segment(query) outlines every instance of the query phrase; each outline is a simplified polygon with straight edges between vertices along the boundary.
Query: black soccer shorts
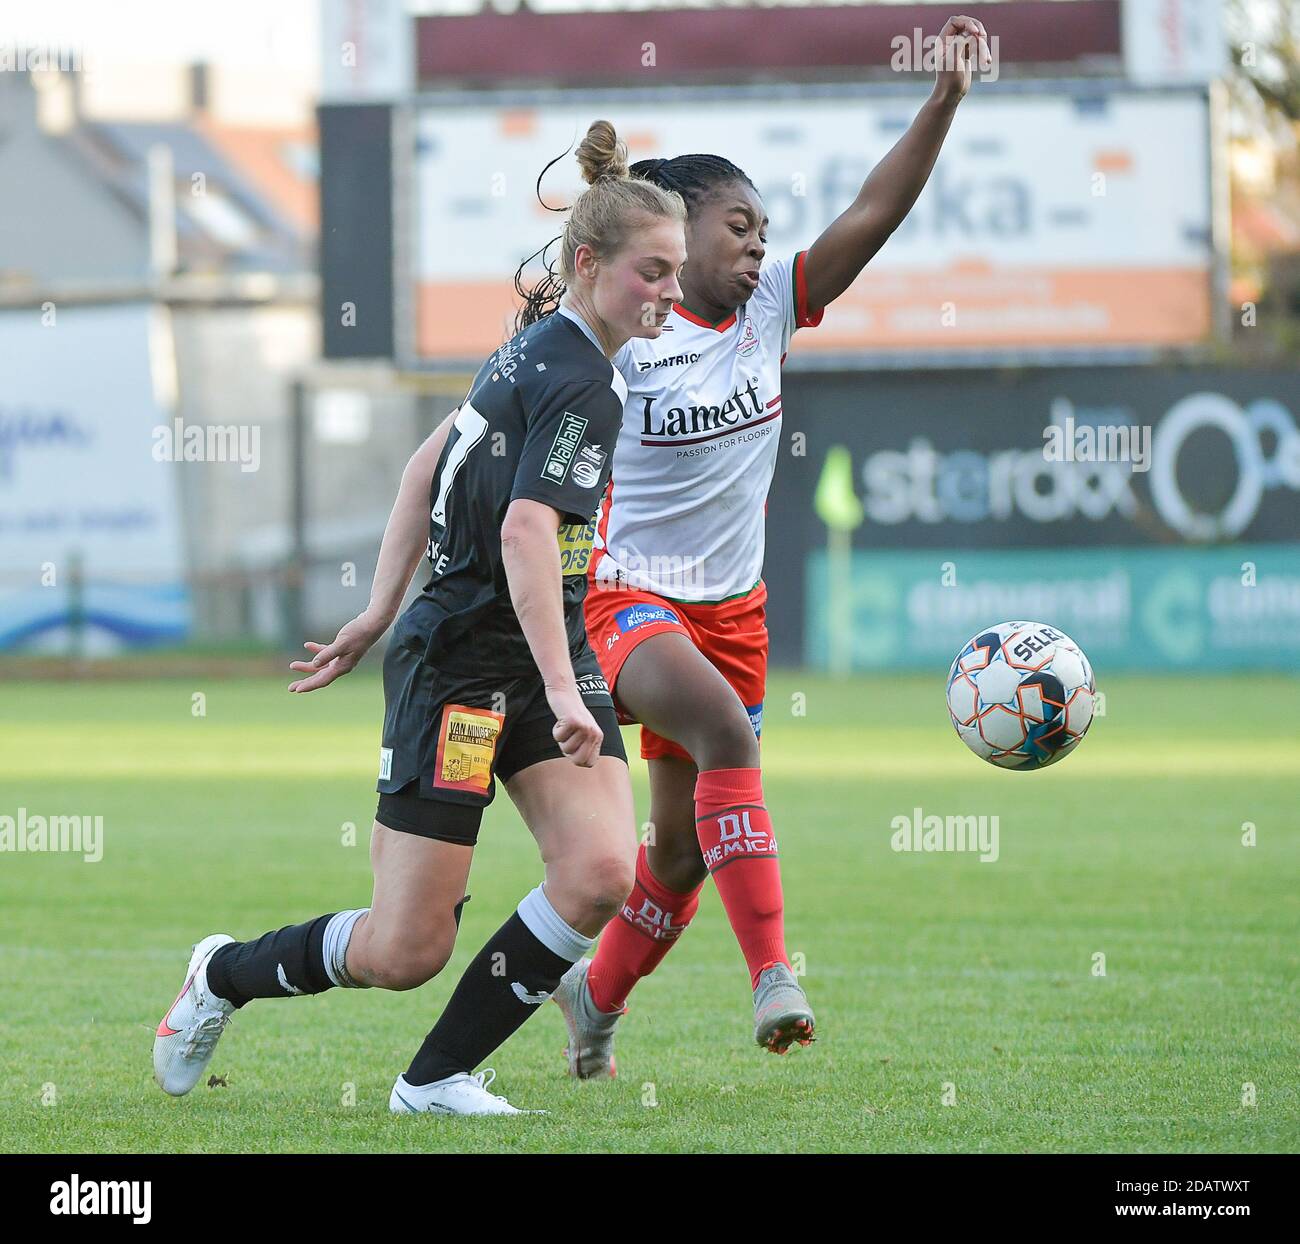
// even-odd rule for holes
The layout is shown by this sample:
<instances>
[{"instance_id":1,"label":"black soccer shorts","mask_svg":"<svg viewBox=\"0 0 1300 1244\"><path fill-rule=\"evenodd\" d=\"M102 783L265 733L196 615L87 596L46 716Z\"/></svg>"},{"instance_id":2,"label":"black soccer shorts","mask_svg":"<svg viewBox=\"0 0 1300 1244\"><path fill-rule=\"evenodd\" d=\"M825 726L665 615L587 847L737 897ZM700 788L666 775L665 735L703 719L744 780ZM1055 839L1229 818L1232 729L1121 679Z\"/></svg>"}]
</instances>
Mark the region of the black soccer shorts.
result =
<instances>
[{"instance_id":1,"label":"black soccer shorts","mask_svg":"<svg viewBox=\"0 0 1300 1244\"><path fill-rule=\"evenodd\" d=\"M497 777L505 781L532 764L564 756L552 733L556 720L547 702L541 678L535 668L527 673L454 673L425 662L418 638L404 643L398 639L390 644L383 665L385 704L376 819L388 828L454 843L475 845L483 810L493 801ZM573 662L579 693L604 734L600 754L627 759L612 699L594 653L587 645Z\"/></svg>"}]
</instances>

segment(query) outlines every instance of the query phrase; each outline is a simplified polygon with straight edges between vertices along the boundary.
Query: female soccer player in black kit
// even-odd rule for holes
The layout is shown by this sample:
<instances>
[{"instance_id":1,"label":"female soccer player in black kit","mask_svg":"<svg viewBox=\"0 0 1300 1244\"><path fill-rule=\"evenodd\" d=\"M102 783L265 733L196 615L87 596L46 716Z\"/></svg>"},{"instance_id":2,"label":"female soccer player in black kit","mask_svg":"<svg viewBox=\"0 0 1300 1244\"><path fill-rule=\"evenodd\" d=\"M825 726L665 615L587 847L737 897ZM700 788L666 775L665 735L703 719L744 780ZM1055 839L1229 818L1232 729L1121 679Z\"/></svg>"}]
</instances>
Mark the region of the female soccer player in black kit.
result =
<instances>
[{"instance_id":1,"label":"female soccer player in black kit","mask_svg":"<svg viewBox=\"0 0 1300 1244\"><path fill-rule=\"evenodd\" d=\"M518 1114L475 1068L544 1003L631 891L636 850L633 803L625 756L609 691L586 639L582 608L595 511L608 479L627 387L609 359L632 336L656 338L680 292L686 208L678 195L628 176L625 148L608 122L597 121L576 152L588 188L574 202L563 236L562 270L568 292L556 313L520 332L485 361L461 407L410 459L382 544L369 607L327 646L309 643L314 659L291 664L306 675L290 691L313 691L352 669L392 623L422 550L433 566L426 589L399 618L384 661L385 710L377 813L370 843L375 888L370 908L329 913L243 943L218 933L196 943L182 990L156 1031L154 1077L166 1092L181 1096L198 1082L232 1013L254 998L317 994L334 987L412 989L436 975L451 956L481 816L499 777L537 840L546 876L479 952L389 1099L394 1113Z\"/></svg>"}]
</instances>

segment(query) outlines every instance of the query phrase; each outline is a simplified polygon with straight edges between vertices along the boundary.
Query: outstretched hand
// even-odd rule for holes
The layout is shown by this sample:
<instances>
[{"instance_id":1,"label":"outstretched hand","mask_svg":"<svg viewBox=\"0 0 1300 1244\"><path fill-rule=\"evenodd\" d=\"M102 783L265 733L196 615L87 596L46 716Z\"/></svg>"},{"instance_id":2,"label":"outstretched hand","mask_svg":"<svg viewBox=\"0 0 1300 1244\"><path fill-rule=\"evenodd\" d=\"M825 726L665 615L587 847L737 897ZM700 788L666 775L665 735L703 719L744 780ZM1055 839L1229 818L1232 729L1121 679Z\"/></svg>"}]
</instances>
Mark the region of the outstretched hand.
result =
<instances>
[{"instance_id":1,"label":"outstretched hand","mask_svg":"<svg viewBox=\"0 0 1300 1244\"><path fill-rule=\"evenodd\" d=\"M291 661L290 669L310 675L291 684L287 689L291 692L309 692L328 685L354 668L383 633L386 627L365 612L343 626L333 642L327 645L307 640L303 646L314 654L310 660Z\"/></svg>"}]
</instances>

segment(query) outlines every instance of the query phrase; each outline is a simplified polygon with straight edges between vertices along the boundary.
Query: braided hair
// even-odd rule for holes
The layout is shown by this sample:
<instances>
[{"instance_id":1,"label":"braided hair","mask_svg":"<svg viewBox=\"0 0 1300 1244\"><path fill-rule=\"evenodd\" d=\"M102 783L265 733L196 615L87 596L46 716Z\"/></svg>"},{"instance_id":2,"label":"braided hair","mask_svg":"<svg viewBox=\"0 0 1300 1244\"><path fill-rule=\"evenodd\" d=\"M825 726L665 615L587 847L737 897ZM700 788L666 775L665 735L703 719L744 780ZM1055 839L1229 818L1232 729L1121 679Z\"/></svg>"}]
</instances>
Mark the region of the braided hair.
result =
<instances>
[{"instance_id":1,"label":"braided hair","mask_svg":"<svg viewBox=\"0 0 1300 1244\"><path fill-rule=\"evenodd\" d=\"M723 186L740 182L756 189L744 171L726 158L709 154L690 154L667 159L649 159L636 162L627 171L632 179L646 182L665 191L679 195L685 204L688 215L720 191ZM514 290L524 302L514 323L516 332L555 312L567 288L566 278L555 270L554 259L547 259L547 253L563 236L551 240L521 263L514 277ZM523 285L523 273L528 264L535 258L541 258L545 274L530 288ZM545 172L563 156L550 162L538 177L537 198L547 210L560 211L565 209L549 207L541 198L540 184Z\"/></svg>"},{"instance_id":2,"label":"braided hair","mask_svg":"<svg viewBox=\"0 0 1300 1244\"><path fill-rule=\"evenodd\" d=\"M639 161L631 166L631 175L648 181L665 189L678 192L686 203L689 213L717 194L723 186L740 182L757 191L749 177L737 165L722 157L710 154L690 154L667 159L651 159Z\"/></svg>"}]
</instances>

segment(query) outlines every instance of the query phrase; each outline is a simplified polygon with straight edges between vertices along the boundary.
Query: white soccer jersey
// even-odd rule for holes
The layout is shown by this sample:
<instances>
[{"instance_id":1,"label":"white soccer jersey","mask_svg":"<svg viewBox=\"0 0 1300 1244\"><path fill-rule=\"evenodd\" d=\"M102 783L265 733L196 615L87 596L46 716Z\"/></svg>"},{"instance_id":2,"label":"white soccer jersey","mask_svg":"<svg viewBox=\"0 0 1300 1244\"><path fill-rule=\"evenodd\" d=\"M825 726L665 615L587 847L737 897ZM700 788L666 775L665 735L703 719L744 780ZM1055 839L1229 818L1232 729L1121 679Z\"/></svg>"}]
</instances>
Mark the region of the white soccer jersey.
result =
<instances>
[{"instance_id":1,"label":"white soccer jersey","mask_svg":"<svg viewBox=\"0 0 1300 1244\"><path fill-rule=\"evenodd\" d=\"M779 449L781 422L781 367L794 330L819 324L823 311L808 311L802 251L792 258L765 262L750 302L714 326L675 306L658 340L632 338L612 360L628 384L622 427L614 452L611 478L601 505L591 575L597 583L619 582L682 602L716 602L748 592L760 579L764 554L765 504Z\"/></svg>"}]
</instances>

